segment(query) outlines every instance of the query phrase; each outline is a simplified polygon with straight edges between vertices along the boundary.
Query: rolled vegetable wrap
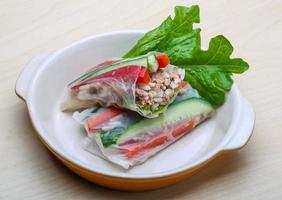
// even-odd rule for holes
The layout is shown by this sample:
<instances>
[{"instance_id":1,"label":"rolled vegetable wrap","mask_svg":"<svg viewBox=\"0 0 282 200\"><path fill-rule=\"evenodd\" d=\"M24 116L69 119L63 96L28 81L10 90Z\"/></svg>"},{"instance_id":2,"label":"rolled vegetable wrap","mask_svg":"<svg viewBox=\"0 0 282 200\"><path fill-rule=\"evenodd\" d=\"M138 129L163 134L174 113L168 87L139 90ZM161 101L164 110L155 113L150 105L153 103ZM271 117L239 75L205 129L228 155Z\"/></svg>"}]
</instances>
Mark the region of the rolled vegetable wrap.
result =
<instances>
[{"instance_id":1,"label":"rolled vegetable wrap","mask_svg":"<svg viewBox=\"0 0 282 200\"><path fill-rule=\"evenodd\" d=\"M97 107L86 110L80 113L76 112L73 117L85 126L86 129L91 142L84 144L84 148L88 151L97 155L99 153L93 146L98 146L103 158L116 164L126 169L143 162L175 141L190 131L196 126L210 116L213 111L213 107L209 103L198 96L196 91L193 96L190 94L178 99L163 113L159 117L151 119L141 117L141 116L133 112L114 108L101 108Z\"/></svg>"},{"instance_id":2,"label":"rolled vegetable wrap","mask_svg":"<svg viewBox=\"0 0 282 200\"><path fill-rule=\"evenodd\" d=\"M123 59L116 61L108 61L98 65L69 84L71 98L63 105L63 110L74 110L77 108L81 108L90 107L94 105L99 105L105 107L115 107L128 109L137 112L141 115L148 118L152 118L156 117L161 113L165 111L170 103L172 103L182 88L181 83L185 75L185 71L173 65L169 65L169 61L166 55L153 52L150 52L149 54L135 58L127 59ZM74 102L73 104L69 102Z\"/></svg>"}]
</instances>

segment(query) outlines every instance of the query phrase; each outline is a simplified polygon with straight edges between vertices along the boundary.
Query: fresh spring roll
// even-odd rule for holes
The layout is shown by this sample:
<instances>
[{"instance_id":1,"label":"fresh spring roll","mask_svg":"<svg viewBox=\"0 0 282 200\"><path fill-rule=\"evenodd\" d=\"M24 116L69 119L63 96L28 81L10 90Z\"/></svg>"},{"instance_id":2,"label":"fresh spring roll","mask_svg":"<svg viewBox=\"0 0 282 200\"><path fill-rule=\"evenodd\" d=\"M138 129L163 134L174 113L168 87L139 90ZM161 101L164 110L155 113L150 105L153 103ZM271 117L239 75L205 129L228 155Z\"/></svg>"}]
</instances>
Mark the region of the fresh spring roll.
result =
<instances>
[{"instance_id":1,"label":"fresh spring roll","mask_svg":"<svg viewBox=\"0 0 282 200\"><path fill-rule=\"evenodd\" d=\"M156 117L167 109L168 105L174 101L181 89L181 83L184 78L185 72L184 70L172 65L169 65L169 61L166 55L153 52L151 52L146 55L134 58L127 59L123 59L116 61L110 61L100 64L89 71L72 82L69 85L71 96L68 101L64 103L62 110L67 111L82 108L92 107L94 105L99 105L103 107L114 107L128 109L137 112L141 115L148 118L152 118Z\"/></svg>"},{"instance_id":2,"label":"fresh spring roll","mask_svg":"<svg viewBox=\"0 0 282 200\"><path fill-rule=\"evenodd\" d=\"M193 129L193 128L213 114L213 108L208 102L199 97L197 92L188 92L179 98L177 97L176 101L168 107L168 109L158 117L152 119L144 118L134 112L112 108L101 108L97 107L86 110L80 113L76 112L73 117L85 126L89 138L85 144L84 142L84 149L96 155L101 151L103 158L124 168L128 168L143 162L175 141Z\"/></svg>"}]
</instances>

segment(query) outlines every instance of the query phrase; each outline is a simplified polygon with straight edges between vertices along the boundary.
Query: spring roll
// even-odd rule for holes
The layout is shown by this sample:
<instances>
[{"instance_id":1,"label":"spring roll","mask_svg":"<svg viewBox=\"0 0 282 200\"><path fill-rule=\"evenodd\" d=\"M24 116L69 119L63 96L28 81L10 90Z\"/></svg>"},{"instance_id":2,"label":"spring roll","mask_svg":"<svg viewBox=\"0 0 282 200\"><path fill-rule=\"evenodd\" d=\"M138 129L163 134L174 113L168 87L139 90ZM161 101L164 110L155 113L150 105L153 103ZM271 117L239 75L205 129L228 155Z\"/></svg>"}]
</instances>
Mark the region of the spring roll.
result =
<instances>
[{"instance_id":1,"label":"spring roll","mask_svg":"<svg viewBox=\"0 0 282 200\"><path fill-rule=\"evenodd\" d=\"M89 142L84 144L84 148L88 151L96 155L100 153L102 154L103 158L124 168L127 169L143 162L192 130L196 126L209 117L210 117L213 111L213 107L206 101L201 98L195 91L187 91L194 89L186 88L186 94L183 95L177 98L174 103L170 105L168 109L158 117L151 119L145 118L133 112L125 110L121 110L116 108L103 108L99 107L91 108L80 113L74 113L74 118L82 124L84 125L88 135ZM93 146L98 147L99 151L95 150Z\"/></svg>"},{"instance_id":2,"label":"spring roll","mask_svg":"<svg viewBox=\"0 0 282 200\"><path fill-rule=\"evenodd\" d=\"M145 117L150 118L156 117L167 109L168 105L174 101L181 89L181 84L185 74L184 70L169 64L169 61L166 55L153 52L149 53L149 54L135 58L129 59L123 59L115 61L108 61L98 65L69 84L70 98L64 103L62 108L64 111L69 110L75 110L82 107L97 105L104 107L114 107L128 109L136 112Z\"/></svg>"}]
</instances>

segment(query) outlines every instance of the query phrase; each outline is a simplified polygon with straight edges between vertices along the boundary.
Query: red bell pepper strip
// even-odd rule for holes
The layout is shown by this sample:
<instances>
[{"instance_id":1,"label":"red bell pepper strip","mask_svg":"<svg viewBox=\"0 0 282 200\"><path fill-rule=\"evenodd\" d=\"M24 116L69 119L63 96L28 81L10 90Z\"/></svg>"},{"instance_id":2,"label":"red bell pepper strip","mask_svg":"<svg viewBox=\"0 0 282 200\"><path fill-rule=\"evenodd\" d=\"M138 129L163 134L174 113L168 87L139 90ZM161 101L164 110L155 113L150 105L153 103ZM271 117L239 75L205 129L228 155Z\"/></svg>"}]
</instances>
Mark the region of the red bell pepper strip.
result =
<instances>
[{"instance_id":1,"label":"red bell pepper strip","mask_svg":"<svg viewBox=\"0 0 282 200\"><path fill-rule=\"evenodd\" d=\"M148 71L147 68L143 67L141 67L141 70L138 77L137 82L137 83L148 84L150 81L150 76Z\"/></svg>"},{"instance_id":2,"label":"red bell pepper strip","mask_svg":"<svg viewBox=\"0 0 282 200\"><path fill-rule=\"evenodd\" d=\"M106 122L112 118L118 115L123 113L125 111L123 110L112 107L108 109L105 112L101 113L98 115L94 117L88 119L87 121L87 125L89 132L93 131L96 127Z\"/></svg>"},{"instance_id":3,"label":"red bell pepper strip","mask_svg":"<svg viewBox=\"0 0 282 200\"><path fill-rule=\"evenodd\" d=\"M167 55L163 53L161 54L156 55L156 58L159 64L159 68L165 68L170 62L170 61Z\"/></svg>"},{"instance_id":4,"label":"red bell pepper strip","mask_svg":"<svg viewBox=\"0 0 282 200\"><path fill-rule=\"evenodd\" d=\"M159 135L148 142L137 146L130 150L126 153L126 157L130 159L144 151L148 149L154 148L167 142L168 138L168 136L164 134L160 134L162 135Z\"/></svg>"},{"instance_id":5,"label":"red bell pepper strip","mask_svg":"<svg viewBox=\"0 0 282 200\"><path fill-rule=\"evenodd\" d=\"M129 65L104 73L89 79L81 82L73 86L71 89L75 91L79 89L81 86L92 83L93 81L98 80L104 78L121 78L125 80L135 80L137 77L137 83L149 83L150 79L150 76L148 71L146 67L142 66L133 65Z\"/></svg>"},{"instance_id":6,"label":"red bell pepper strip","mask_svg":"<svg viewBox=\"0 0 282 200\"><path fill-rule=\"evenodd\" d=\"M182 89L183 88L188 85L188 82L184 81L181 81L180 86L181 84Z\"/></svg>"},{"instance_id":7,"label":"red bell pepper strip","mask_svg":"<svg viewBox=\"0 0 282 200\"><path fill-rule=\"evenodd\" d=\"M173 130L172 135L172 136L176 138L176 137L180 137L179 136L188 132L193 129L194 125L194 122L196 122L192 119L190 120L186 123L183 123L178 126Z\"/></svg>"},{"instance_id":8,"label":"red bell pepper strip","mask_svg":"<svg viewBox=\"0 0 282 200\"><path fill-rule=\"evenodd\" d=\"M165 134L160 134L158 135L149 141L141 144L136 144L138 145L130 149L126 152L126 157L130 159L139 154L149 149L154 148L163 144L169 141L169 137ZM182 123L175 128L172 132L172 136L176 138L183 134L187 133L193 129L194 125L194 119L190 119L188 122L184 123Z\"/></svg>"}]
</instances>

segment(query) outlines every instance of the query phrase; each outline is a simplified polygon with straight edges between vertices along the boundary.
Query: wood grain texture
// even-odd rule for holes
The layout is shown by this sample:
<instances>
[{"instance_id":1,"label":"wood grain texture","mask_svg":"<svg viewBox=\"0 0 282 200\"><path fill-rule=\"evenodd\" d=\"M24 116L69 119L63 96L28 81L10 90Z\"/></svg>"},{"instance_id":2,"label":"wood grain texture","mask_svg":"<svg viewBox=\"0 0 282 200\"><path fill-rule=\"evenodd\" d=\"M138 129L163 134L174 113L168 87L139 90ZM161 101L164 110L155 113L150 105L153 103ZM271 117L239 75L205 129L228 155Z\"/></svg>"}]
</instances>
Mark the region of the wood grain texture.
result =
<instances>
[{"instance_id":1,"label":"wood grain texture","mask_svg":"<svg viewBox=\"0 0 282 200\"><path fill-rule=\"evenodd\" d=\"M101 1L95 0L50 0L46 1L26 0L0 0L0 7L0 123L1 127L0 138L0 199L124 199L155 199L255 199L282 199L282 136L281 132L282 122L281 117L282 103L282 0L252 0L238 1L234 0L194 1L167 1L157 0L153 1L107 0ZM97 186L80 178L68 170L53 157L39 141L30 123L25 105L14 93L15 81L27 62L35 55L57 49L72 42L93 34L117 30L151 28L157 25L169 14L173 12L174 5L189 5L196 3L201 7L201 23L203 44L207 44L210 37L219 34L224 34L230 39L235 48L234 56L244 57L250 64L251 68L244 76L236 77L237 83L243 94L254 106L257 116L256 125L252 139L246 147L238 152L223 156L210 163L204 170L180 183L164 189L148 192L130 193L114 191Z\"/></svg>"}]
</instances>

